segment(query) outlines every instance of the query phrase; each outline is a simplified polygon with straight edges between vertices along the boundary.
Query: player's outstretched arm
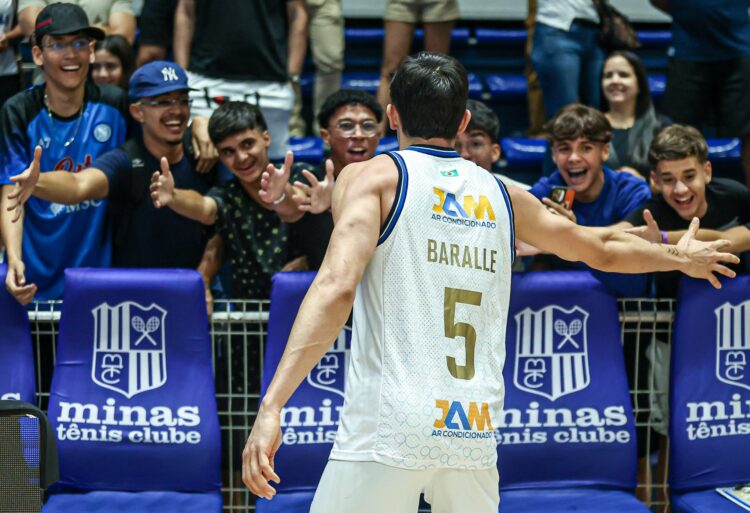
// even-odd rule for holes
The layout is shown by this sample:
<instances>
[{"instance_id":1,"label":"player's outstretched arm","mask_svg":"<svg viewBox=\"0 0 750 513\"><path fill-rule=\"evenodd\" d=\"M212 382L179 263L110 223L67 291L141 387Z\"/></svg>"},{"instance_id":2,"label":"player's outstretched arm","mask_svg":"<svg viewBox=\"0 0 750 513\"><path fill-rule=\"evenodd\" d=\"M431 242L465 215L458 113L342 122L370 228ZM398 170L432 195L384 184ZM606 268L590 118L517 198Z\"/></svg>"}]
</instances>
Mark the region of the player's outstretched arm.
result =
<instances>
[{"instance_id":1,"label":"player's outstretched arm","mask_svg":"<svg viewBox=\"0 0 750 513\"><path fill-rule=\"evenodd\" d=\"M166 158L162 157L160 164L161 172L154 172L151 179L150 193L153 204L157 208L169 207L177 213L206 225L212 225L216 222L218 209L215 200L192 190L176 189L173 176Z\"/></svg>"},{"instance_id":2,"label":"player's outstretched arm","mask_svg":"<svg viewBox=\"0 0 750 513\"><path fill-rule=\"evenodd\" d=\"M276 492L268 480L279 482L279 477L274 471L273 459L281 441L280 412L294 391L333 343L350 314L357 286L377 244L381 219L381 204L385 191L395 190L397 172L390 161L376 160L349 166L341 174L334 192L333 203L335 226L327 252L320 269L301 305L284 352L272 381L262 402L254 425L243 452L243 481L253 494L271 499ZM390 185L389 171L394 177Z\"/></svg>"},{"instance_id":3,"label":"player's outstretched arm","mask_svg":"<svg viewBox=\"0 0 750 513\"><path fill-rule=\"evenodd\" d=\"M735 273L723 264L740 262L736 256L721 252L730 242L721 240L706 243L695 239L699 221L694 219L690 229L677 245L670 245L648 242L636 236L615 228L595 228L576 225L568 220L550 213L530 194L515 188L509 188L514 209L517 236L526 242L571 261L582 261L593 268L608 272L639 273L679 270L693 277L706 279L719 289L721 285L714 273L734 278Z\"/></svg>"},{"instance_id":4,"label":"player's outstretched arm","mask_svg":"<svg viewBox=\"0 0 750 513\"><path fill-rule=\"evenodd\" d=\"M28 168L21 173L10 178L15 185L13 192L8 196L9 202L8 208L15 212L14 223L18 220L20 208L32 195L48 201L64 204L76 204L85 200L105 198L109 191L109 183L107 177L100 169L88 168L76 173L65 171L53 171L42 173L40 163L43 148L36 146L34 153L34 159Z\"/></svg>"}]
</instances>

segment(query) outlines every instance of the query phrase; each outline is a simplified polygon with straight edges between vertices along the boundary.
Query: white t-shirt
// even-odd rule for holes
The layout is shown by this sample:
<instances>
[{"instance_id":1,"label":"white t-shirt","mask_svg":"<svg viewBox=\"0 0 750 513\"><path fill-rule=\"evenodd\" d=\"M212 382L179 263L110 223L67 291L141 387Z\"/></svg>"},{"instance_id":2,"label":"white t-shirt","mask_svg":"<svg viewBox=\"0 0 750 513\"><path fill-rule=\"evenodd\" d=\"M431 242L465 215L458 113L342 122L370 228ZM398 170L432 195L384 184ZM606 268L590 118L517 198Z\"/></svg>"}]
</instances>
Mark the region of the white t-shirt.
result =
<instances>
[{"instance_id":1,"label":"white t-shirt","mask_svg":"<svg viewBox=\"0 0 750 513\"><path fill-rule=\"evenodd\" d=\"M504 397L503 367L505 358L505 335L514 251L512 210L506 188L491 174L448 149L425 146L416 146L390 154L402 174L393 209L386 222L379 243L358 287L354 307L350 363L346 380L345 400L331 460L372 461L407 469L450 468L479 470L495 466L497 454L493 425L499 417Z\"/></svg>"},{"instance_id":2,"label":"white t-shirt","mask_svg":"<svg viewBox=\"0 0 750 513\"><path fill-rule=\"evenodd\" d=\"M599 17L594 4L593 0L538 0L537 9L536 21L543 24L569 32L573 20L577 18L589 20L595 23L599 23Z\"/></svg>"},{"instance_id":3,"label":"white t-shirt","mask_svg":"<svg viewBox=\"0 0 750 513\"><path fill-rule=\"evenodd\" d=\"M14 22L16 9L15 0L0 0L0 34L4 34L10 31ZM5 51L0 52L0 76L14 75L18 73L16 57L12 47L8 47Z\"/></svg>"}]
</instances>

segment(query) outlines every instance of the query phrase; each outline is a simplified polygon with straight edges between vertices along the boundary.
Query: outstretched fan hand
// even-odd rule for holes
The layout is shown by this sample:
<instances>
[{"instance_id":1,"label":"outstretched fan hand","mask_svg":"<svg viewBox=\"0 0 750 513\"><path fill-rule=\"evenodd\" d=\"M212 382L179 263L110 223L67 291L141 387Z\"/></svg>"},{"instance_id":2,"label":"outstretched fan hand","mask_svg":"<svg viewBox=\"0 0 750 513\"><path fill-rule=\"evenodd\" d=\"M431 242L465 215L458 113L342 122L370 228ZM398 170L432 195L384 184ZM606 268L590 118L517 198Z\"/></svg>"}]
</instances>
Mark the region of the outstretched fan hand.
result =
<instances>
[{"instance_id":1,"label":"outstretched fan hand","mask_svg":"<svg viewBox=\"0 0 750 513\"><path fill-rule=\"evenodd\" d=\"M724 239L708 242L700 241L695 238L700 224L696 216L691 222L689 229L676 245L677 251L688 259L686 267L682 269L685 274L695 278L707 279L716 289L721 288L721 283L714 273L732 278L737 274L722 263L738 264L740 260L736 255L719 251L730 246L731 242Z\"/></svg>"},{"instance_id":2,"label":"outstretched fan hand","mask_svg":"<svg viewBox=\"0 0 750 513\"><path fill-rule=\"evenodd\" d=\"M161 168L161 173L158 171L154 172L151 178L150 193L153 204L157 208L161 208L169 205L174 197L174 189L175 185L173 176L170 169L168 161L166 157L162 157L160 162Z\"/></svg>"},{"instance_id":3,"label":"outstretched fan hand","mask_svg":"<svg viewBox=\"0 0 750 513\"><path fill-rule=\"evenodd\" d=\"M287 183L291 174L291 170L294 160L293 152L288 150L281 168L276 168L273 164L269 164L266 170L262 173L261 180L261 188L258 194L263 202L272 204L278 201L282 198Z\"/></svg>"},{"instance_id":4,"label":"outstretched fan hand","mask_svg":"<svg viewBox=\"0 0 750 513\"><path fill-rule=\"evenodd\" d=\"M31 196L39 179L41 171L40 162L42 151L41 146L36 146L34 152L34 157L31 164L21 173L10 178L15 185L13 191L7 196L11 202L7 209L15 213L11 222L17 222L20 218L23 212L22 207L28 200Z\"/></svg>"},{"instance_id":5,"label":"outstretched fan hand","mask_svg":"<svg viewBox=\"0 0 750 513\"><path fill-rule=\"evenodd\" d=\"M315 175L306 169L302 171L303 176L307 179L310 185L297 181L294 184L295 188L302 194L296 194L293 198L298 205L300 211L319 214L330 209L332 201L333 189L335 184L334 173L334 166L332 160L327 159L325 163L326 177L320 182Z\"/></svg>"}]
</instances>

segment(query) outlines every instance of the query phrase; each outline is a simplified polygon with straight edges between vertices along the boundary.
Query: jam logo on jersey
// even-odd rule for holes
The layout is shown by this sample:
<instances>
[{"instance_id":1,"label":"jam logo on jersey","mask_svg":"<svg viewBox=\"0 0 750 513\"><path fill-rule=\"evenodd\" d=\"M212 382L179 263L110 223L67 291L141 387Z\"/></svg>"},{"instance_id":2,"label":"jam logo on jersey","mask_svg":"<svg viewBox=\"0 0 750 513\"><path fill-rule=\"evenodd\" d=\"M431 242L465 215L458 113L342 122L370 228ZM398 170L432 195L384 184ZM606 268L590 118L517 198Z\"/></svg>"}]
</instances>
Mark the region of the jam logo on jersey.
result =
<instances>
[{"instance_id":1,"label":"jam logo on jersey","mask_svg":"<svg viewBox=\"0 0 750 513\"><path fill-rule=\"evenodd\" d=\"M346 372L348 366L351 343L351 327L345 325L341 332L334 343L333 347L322 357L320 361L307 376L307 382L315 388L335 394L344 397L344 388Z\"/></svg>"},{"instance_id":2,"label":"jam logo on jersey","mask_svg":"<svg viewBox=\"0 0 750 513\"><path fill-rule=\"evenodd\" d=\"M553 401L560 397L585 389L590 381L587 347L587 322L589 313L577 306L568 311L554 304L537 311L527 308L516 315L516 356L514 382L519 389L548 398Z\"/></svg>"},{"instance_id":3,"label":"jam logo on jersey","mask_svg":"<svg viewBox=\"0 0 750 513\"><path fill-rule=\"evenodd\" d=\"M746 301L738 305L723 304L714 311L717 319L716 356L716 376L721 382L750 390L750 301Z\"/></svg>"},{"instance_id":4,"label":"jam logo on jersey","mask_svg":"<svg viewBox=\"0 0 750 513\"><path fill-rule=\"evenodd\" d=\"M445 191L437 187L432 187L435 195L435 202L432 208L432 219L450 224L457 224L472 227L496 228L495 215L492 205L487 196L483 195L476 196L466 195L457 197L455 193Z\"/></svg>"},{"instance_id":5,"label":"jam logo on jersey","mask_svg":"<svg viewBox=\"0 0 750 513\"><path fill-rule=\"evenodd\" d=\"M437 398L435 406L439 411L439 416L434 422L432 436L448 438L489 438L494 437L492 423L488 403L469 402L467 408L459 401L451 401Z\"/></svg>"},{"instance_id":6,"label":"jam logo on jersey","mask_svg":"<svg viewBox=\"0 0 750 513\"><path fill-rule=\"evenodd\" d=\"M145 307L131 301L128 301L112 306L104 302L92 310L94 318L94 353L92 363L92 380L101 387L118 392L128 398L144 392L158 388L166 383L165 322L167 311L155 304Z\"/></svg>"}]
</instances>

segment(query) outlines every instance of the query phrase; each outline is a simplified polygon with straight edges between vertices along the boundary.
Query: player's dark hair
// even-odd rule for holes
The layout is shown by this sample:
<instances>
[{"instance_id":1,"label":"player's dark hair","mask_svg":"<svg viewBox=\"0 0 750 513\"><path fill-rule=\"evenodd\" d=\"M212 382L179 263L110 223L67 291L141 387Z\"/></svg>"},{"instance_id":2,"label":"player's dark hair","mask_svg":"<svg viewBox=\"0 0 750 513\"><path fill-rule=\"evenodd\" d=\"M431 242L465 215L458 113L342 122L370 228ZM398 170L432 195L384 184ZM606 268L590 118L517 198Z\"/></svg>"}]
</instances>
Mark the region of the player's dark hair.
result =
<instances>
[{"instance_id":1,"label":"player's dark hair","mask_svg":"<svg viewBox=\"0 0 750 513\"><path fill-rule=\"evenodd\" d=\"M209 136L214 145L217 145L229 137L246 130L257 130L263 132L268 130L266 122L260 110L257 106L241 101L230 101L219 106L210 117L208 126Z\"/></svg>"},{"instance_id":2,"label":"player's dark hair","mask_svg":"<svg viewBox=\"0 0 750 513\"><path fill-rule=\"evenodd\" d=\"M453 58L439 53L421 52L415 56L406 58L396 71L391 83L391 100L399 115L403 132L409 136L427 139L432 138L452 139L456 137L457 131L465 111L468 94L468 80L466 71L462 64Z\"/></svg>"},{"instance_id":3,"label":"player's dark hair","mask_svg":"<svg viewBox=\"0 0 750 513\"><path fill-rule=\"evenodd\" d=\"M660 161L680 160L691 157L696 157L699 163L704 164L708 159L708 146L701 132L691 126L677 124L673 124L662 129L654 138L649 149L648 158L653 169L656 169L657 165Z\"/></svg>"},{"instance_id":4,"label":"player's dark hair","mask_svg":"<svg viewBox=\"0 0 750 513\"><path fill-rule=\"evenodd\" d=\"M342 89L327 97L323 104L317 117L318 123L321 128L329 128L332 117L339 108L349 106L362 106L372 111L378 123L382 122L383 116L383 110L381 106L372 95L366 92L352 89Z\"/></svg>"},{"instance_id":5,"label":"player's dark hair","mask_svg":"<svg viewBox=\"0 0 750 513\"><path fill-rule=\"evenodd\" d=\"M603 113L596 109L580 104L572 104L564 107L546 124L546 129L550 142L556 142L569 141L584 137L591 141L606 143L611 142L612 132L611 125Z\"/></svg>"},{"instance_id":6,"label":"player's dark hair","mask_svg":"<svg viewBox=\"0 0 750 513\"><path fill-rule=\"evenodd\" d=\"M488 106L484 103L480 101L468 99L466 107L471 113L471 118L466 133L477 130L483 132L490 138L493 143L498 143L500 127L499 120L495 112Z\"/></svg>"},{"instance_id":7,"label":"player's dark hair","mask_svg":"<svg viewBox=\"0 0 750 513\"><path fill-rule=\"evenodd\" d=\"M638 56L632 52L628 51L615 51L608 55L605 62L614 57L618 56L624 58L633 69L638 85L638 93L636 99L636 109L635 113L636 117L641 117L652 105L652 101L647 73L645 68L642 62ZM609 110L609 106L605 96L603 96L604 111ZM602 69L602 77L603 79L604 66Z\"/></svg>"},{"instance_id":8,"label":"player's dark hair","mask_svg":"<svg viewBox=\"0 0 750 513\"><path fill-rule=\"evenodd\" d=\"M135 68L135 58L132 46L125 37L117 34L106 36L102 41L97 41L95 45L95 50L104 50L115 56L120 62L122 69L122 76L119 86L127 89L129 80Z\"/></svg>"}]
</instances>

